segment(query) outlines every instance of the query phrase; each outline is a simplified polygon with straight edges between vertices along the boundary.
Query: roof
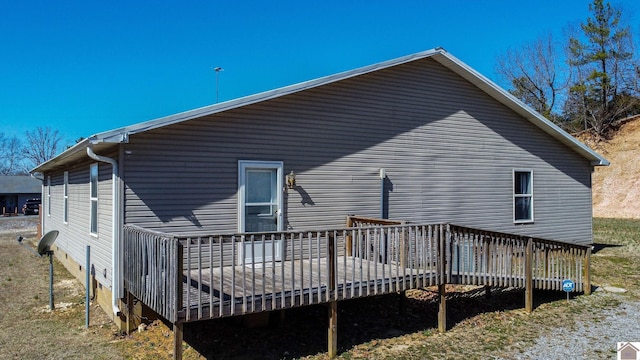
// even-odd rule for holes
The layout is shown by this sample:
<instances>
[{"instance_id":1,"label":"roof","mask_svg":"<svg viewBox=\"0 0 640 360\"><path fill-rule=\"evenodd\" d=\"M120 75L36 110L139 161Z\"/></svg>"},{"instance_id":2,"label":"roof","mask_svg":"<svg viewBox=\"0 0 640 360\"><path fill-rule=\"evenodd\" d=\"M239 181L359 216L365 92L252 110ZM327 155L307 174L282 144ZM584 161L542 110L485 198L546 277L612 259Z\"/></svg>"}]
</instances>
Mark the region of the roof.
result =
<instances>
[{"instance_id":1,"label":"roof","mask_svg":"<svg viewBox=\"0 0 640 360\"><path fill-rule=\"evenodd\" d=\"M363 67L248 96L176 114L116 129L100 133L85 139L56 157L40 165L31 171L37 172L49 170L60 164L86 156L86 147L95 146L97 150L110 144L121 143L126 143L131 135L209 115L226 111L295 93L350 78L387 68L426 58L431 58L468 81L489 95L587 159L595 166L606 166L610 163L603 157L573 137L490 80L473 69L452 55L442 48L436 48Z\"/></svg>"},{"instance_id":2,"label":"roof","mask_svg":"<svg viewBox=\"0 0 640 360\"><path fill-rule=\"evenodd\" d=\"M41 193L42 185L41 181L32 177L23 175L21 176L0 176L0 194L8 195L9 194L32 194Z\"/></svg>"}]
</instances>

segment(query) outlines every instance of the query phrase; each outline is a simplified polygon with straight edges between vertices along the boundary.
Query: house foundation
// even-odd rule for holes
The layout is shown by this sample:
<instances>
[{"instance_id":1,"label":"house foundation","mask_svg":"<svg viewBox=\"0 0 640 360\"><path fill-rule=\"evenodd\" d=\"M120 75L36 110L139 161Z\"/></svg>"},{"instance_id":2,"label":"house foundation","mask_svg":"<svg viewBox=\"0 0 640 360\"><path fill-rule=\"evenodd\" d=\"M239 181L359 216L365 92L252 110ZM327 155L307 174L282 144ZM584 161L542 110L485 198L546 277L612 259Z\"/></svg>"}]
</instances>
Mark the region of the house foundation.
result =
<instances>
[{"instance_id":1,"label":"house foundation","mask_svg":"<svg viewBox=\"0 0 640 360\"><path fill-rule=\"evenodd\" d=\"M148 309L145 311L145 306L141 303L133 300L125 302L119 300L119 307L122 312L118 315L114 314L112 308L112 294L111 290L97 281L95 271L92 271L90 278L90 293L92 301L100 306L107 316L112 320L119 330L128 333L137 328L145 317L150 317L152 311ZM86 267L76 262L63 250L54 244L53 248L55 257L69 272L73 276L84 285L86 274Z\"/></svg>"}]
</instances>

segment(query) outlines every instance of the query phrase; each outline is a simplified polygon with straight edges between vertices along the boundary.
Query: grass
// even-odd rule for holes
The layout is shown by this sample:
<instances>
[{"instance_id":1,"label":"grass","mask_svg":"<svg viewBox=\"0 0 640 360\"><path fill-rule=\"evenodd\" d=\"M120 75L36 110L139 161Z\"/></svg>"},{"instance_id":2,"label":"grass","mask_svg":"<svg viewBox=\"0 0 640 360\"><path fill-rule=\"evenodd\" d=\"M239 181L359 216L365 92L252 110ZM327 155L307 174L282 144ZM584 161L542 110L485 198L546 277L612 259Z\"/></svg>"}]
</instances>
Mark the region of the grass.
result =
<instances>
[{"instance_id":1,"label":"grass","mask_svg":"<svg viewBox=\"0 0 640 360\"><path fill-rule=\"evenodd\" d=\"M595 218L594 223L594 241L595 247L591 262L592 280L593 284L607 285L628 289L628 296L640 299L640 248L640 220L620 219L609 219Z\"/></svg>"},{"instance_id":2,"label":"grass","mask_svg":"<svg viewBox=\"0 0 640 360\"><path fill-rule=\"evenodd\" d=\"M447 302L449 331L441 335L437 330L437 306L429 289L407 293L404 313L398 313L398 298L394 295L346 301L339 303L339 359L482 359L496 357L510 358L534 343L538 337L560 327L570 331L578 319L596 324L604 320L602 309L615 309L623 302L640 301L640 220L594 219L594 240L596 247L592 256L592 284L624 287L628 292L622 295L596 291L592 296L577 296L567 303L562 292L534 292L535 311L531 314L524 312L524 291L496 291L489 300L481 296L454 296ZM12 232L0 232L0 303L4 305L0 315L0 358L38 359L42 358L95 359L125 359L171 358L173 336L171 330L158 320L150 325L147 331L121 336L100 310L92 306L91 329L84 329L84 298L82 287L59 264L55 264L56 304L70 304L53 312L48 312L48 260L38 258L14 241L19 233L33 245L35 232L29 227ZM276 321L264 328L246 328L237 318L189 324L185 326L185 359L217 358L279 358L326 359L326 308L321 305L287 310L285 322ZM471 293L469 288L458 287L457 291ZM602 358L612 354L602 353Z\"/></svg>"}]
</instances>

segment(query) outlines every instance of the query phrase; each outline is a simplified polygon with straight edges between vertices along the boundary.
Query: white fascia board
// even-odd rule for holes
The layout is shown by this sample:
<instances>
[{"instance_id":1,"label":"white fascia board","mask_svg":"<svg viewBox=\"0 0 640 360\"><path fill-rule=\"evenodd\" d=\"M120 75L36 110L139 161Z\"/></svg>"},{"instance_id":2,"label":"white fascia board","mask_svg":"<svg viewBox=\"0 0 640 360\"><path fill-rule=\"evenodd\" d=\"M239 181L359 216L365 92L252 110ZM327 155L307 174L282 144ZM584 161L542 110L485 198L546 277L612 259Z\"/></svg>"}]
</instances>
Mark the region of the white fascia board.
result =
<instances>
[{"instance_id":1,"label":"white fascia board","mask_svg":"<svg viewBox=\"0 0 640 360\"><path fill-rule=\"evenodd\" d=\"M78 154L85 154L86 148L90 142L89 138L84 139L55 157L37 166L30 171L30 173L42 172L43 171L54 166L59 163L63 163L65 160L70 158Z\"/></svg>"}]
</instances>

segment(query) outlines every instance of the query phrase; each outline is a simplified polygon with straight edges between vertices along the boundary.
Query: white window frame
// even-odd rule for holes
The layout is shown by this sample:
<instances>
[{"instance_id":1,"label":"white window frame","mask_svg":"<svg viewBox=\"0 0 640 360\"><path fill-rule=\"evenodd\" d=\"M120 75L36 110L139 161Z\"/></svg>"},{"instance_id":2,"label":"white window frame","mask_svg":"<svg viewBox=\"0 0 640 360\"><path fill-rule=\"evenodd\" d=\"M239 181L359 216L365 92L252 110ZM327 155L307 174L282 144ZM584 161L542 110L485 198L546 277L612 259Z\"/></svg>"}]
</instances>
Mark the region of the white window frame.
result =
<instances>
[{"instance_id":1,"label":"white window frame","mask_svg":"<svg viewBox=\"0 0 640 360\"><path fill-rule=\"evenodd\" d=\"M51 215L51 176L48 176L47 179L47 216L50 217Z\"/></svg>"},{"instance_id":2,"label":"white window frame","mask_svg":"<svg viewBox=\"0 0 640 360\"><path fill-rule=\"evenodd\" d=\"M98 226L99 222L98 213L98 203L99 205L98 197L99 193L98 189L99 177L99 170L98 163L94 163L90 165L89 178L90 190L89 188L90 202L89 201L90 209L90 222L89 226L91 235L97 237L98 235ZM93 169L95 169L96 175L94 184ZM94 186L95 188L95 197L93 196L94 192ZM94 222L95 224L95 230L94 227ZM93 206L95 202L95 207Z\"/></svg>"},{"instance_id":3,"label":"white window frame","mask_svg":"<svg viewBox=\"0 0 640 360\"><path fill-rule=\"evenodd\" d=\"M68 224L68 209L69 211L68 202L68 191L69 179L69 175L68 171L65 171L63 177L64 177L63 192L63 222L64 224Z\"/></svg>"},{"instance_id":4,"label":"white window frame","mask_svg":"<svg viewBox=\"0 0 640 360\"><path fill-rule=\"evenodd\" d=\"M513 210L513 220L514 224L524 224L533 223L535 218L534 215L534 173L532 169L513 169L512 174L512 190L513 198L512 202ZM516 219L516 198L530 198L530 219ZM530 180L530 193L522 194L516 194L516 173L528 173Z\"/></svg>"}]
</instances>

